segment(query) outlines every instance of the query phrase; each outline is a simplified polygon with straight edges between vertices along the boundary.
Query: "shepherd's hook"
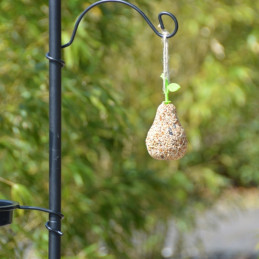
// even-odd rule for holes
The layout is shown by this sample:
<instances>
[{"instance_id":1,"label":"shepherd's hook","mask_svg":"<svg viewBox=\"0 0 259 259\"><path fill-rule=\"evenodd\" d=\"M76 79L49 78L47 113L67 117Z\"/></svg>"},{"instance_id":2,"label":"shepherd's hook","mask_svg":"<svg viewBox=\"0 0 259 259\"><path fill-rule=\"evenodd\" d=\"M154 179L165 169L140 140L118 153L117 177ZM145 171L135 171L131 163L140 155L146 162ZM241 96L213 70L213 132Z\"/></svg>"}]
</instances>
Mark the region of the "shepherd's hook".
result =
<instances>
[{"instance_id":1,"label":"shepherd's hook","mask_svg":"<svg viewBox=\"0 0 259 259\"><path fill-rule=\"evenodd\" d=\"M128 2L121 0L102 0L94 3L85 9L81 14L76 21L72 34L72 35L69 42L61 46L62 48L66 48L72 44L76 34L79 25L82 19L86 13L94 7L101 4L110 2L114 2L124 4L136 10L144 19L148 24L150 27L158 36L162 38L163 34L159 32L158 31L148 18L143 11L142 11L136 6ZM174 26L174 31L170 34L167 35L167 39L172 37L177 33L178 29L178 22L176 18L172 13L168 12L160 12L158 16L159 23L162 30L164 30L165 29L164 24L162 18L163 15L166 15L172 18L174 22L175 28Z\"/></svg>"}]
</instances>

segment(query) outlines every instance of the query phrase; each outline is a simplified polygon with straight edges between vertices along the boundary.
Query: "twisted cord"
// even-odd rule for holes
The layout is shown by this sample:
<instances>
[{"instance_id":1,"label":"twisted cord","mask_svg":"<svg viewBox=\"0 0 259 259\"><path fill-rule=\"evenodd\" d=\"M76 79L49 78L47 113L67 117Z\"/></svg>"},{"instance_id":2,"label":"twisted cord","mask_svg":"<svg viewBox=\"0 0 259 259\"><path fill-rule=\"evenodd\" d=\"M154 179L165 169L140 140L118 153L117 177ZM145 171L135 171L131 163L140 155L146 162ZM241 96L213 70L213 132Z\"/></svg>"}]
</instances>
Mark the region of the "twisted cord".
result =
<instances>
[{"instance_id":1,"label":"twisted cord","mask_svg":"<svg viewBox=\"0 0 259 259\"><path fill-rule=\"evenodd\" d=\"M163 89L164 95L166 92L166 80L167 80L169 84L169 58L168 41L168 33L167 31L163 31L163 35L162 39L163 45Z\"/></svg>"}]
</instances>

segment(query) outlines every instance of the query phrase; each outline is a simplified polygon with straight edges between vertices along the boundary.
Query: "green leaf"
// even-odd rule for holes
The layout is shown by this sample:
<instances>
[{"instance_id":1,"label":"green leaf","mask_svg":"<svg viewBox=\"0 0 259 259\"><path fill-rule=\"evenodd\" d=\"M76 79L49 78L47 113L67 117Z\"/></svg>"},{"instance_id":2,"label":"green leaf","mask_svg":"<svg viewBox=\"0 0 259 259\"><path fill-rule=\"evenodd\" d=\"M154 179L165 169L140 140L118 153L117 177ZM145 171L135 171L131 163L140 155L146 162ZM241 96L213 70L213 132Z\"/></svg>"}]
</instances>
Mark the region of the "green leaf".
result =
<instances>
[{"instance_id":1,"label":"green leaf","mask_svg":"<svg viewBox=\"0 0 259 259\"><path fill-rule=\"evenodd\" d=\"M171 92L175 92L179 90L181 88L180 85L179 85L175 83L172 83L167 86L167 90Z\"/></svg>"}]
</instances>

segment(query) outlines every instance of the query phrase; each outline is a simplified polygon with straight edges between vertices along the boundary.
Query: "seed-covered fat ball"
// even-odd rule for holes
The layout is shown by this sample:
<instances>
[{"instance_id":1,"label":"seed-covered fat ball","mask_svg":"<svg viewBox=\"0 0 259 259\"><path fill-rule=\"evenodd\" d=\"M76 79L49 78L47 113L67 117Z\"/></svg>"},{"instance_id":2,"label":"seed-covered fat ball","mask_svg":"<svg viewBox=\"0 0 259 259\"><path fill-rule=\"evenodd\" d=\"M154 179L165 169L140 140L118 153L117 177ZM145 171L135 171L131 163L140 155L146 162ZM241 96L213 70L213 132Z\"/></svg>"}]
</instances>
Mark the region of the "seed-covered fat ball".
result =
<instances>
[{"instance_id":1,"label":"seed-covered fat ball","mask_svg":"<svg viewBox=\"0 0 259 259\"><path fill-rule=\"evenodd\" d=\"M155 159L162 160L176 160L182 158L185 154L187 150L187 140L185 132L179 121L177 117L176 111L176 107L172 104L166 104L162 103L158 108L154 121L147 135L146 142L147 149L151 157Z\"/></svg>"}]
</instances>

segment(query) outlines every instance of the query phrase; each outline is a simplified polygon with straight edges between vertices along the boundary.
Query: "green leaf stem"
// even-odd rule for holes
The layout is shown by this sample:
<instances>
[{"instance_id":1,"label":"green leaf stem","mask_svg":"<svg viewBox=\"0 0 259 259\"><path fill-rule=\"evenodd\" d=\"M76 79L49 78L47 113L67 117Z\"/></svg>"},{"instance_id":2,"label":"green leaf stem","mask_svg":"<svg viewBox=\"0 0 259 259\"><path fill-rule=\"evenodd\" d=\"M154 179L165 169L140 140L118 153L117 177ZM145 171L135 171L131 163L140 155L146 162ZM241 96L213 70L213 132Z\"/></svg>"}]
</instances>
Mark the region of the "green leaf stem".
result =
<instances>
[{"instance_id":1,"label":"green leaf stem","mask_svg":"<svg viewBox=\"0 0 259 259\"><path fill-rule=\"evenodd\" d=\"M171 103L171 101L169 99L169 92L175 92L179 90L181 88L179 84L175 83L170 83L169 85L169 82L167 78L166 79L163 72L160 77L164 80L165 80L165 99L164 103L167 104Z\"/></svg>"}]
</instances>

